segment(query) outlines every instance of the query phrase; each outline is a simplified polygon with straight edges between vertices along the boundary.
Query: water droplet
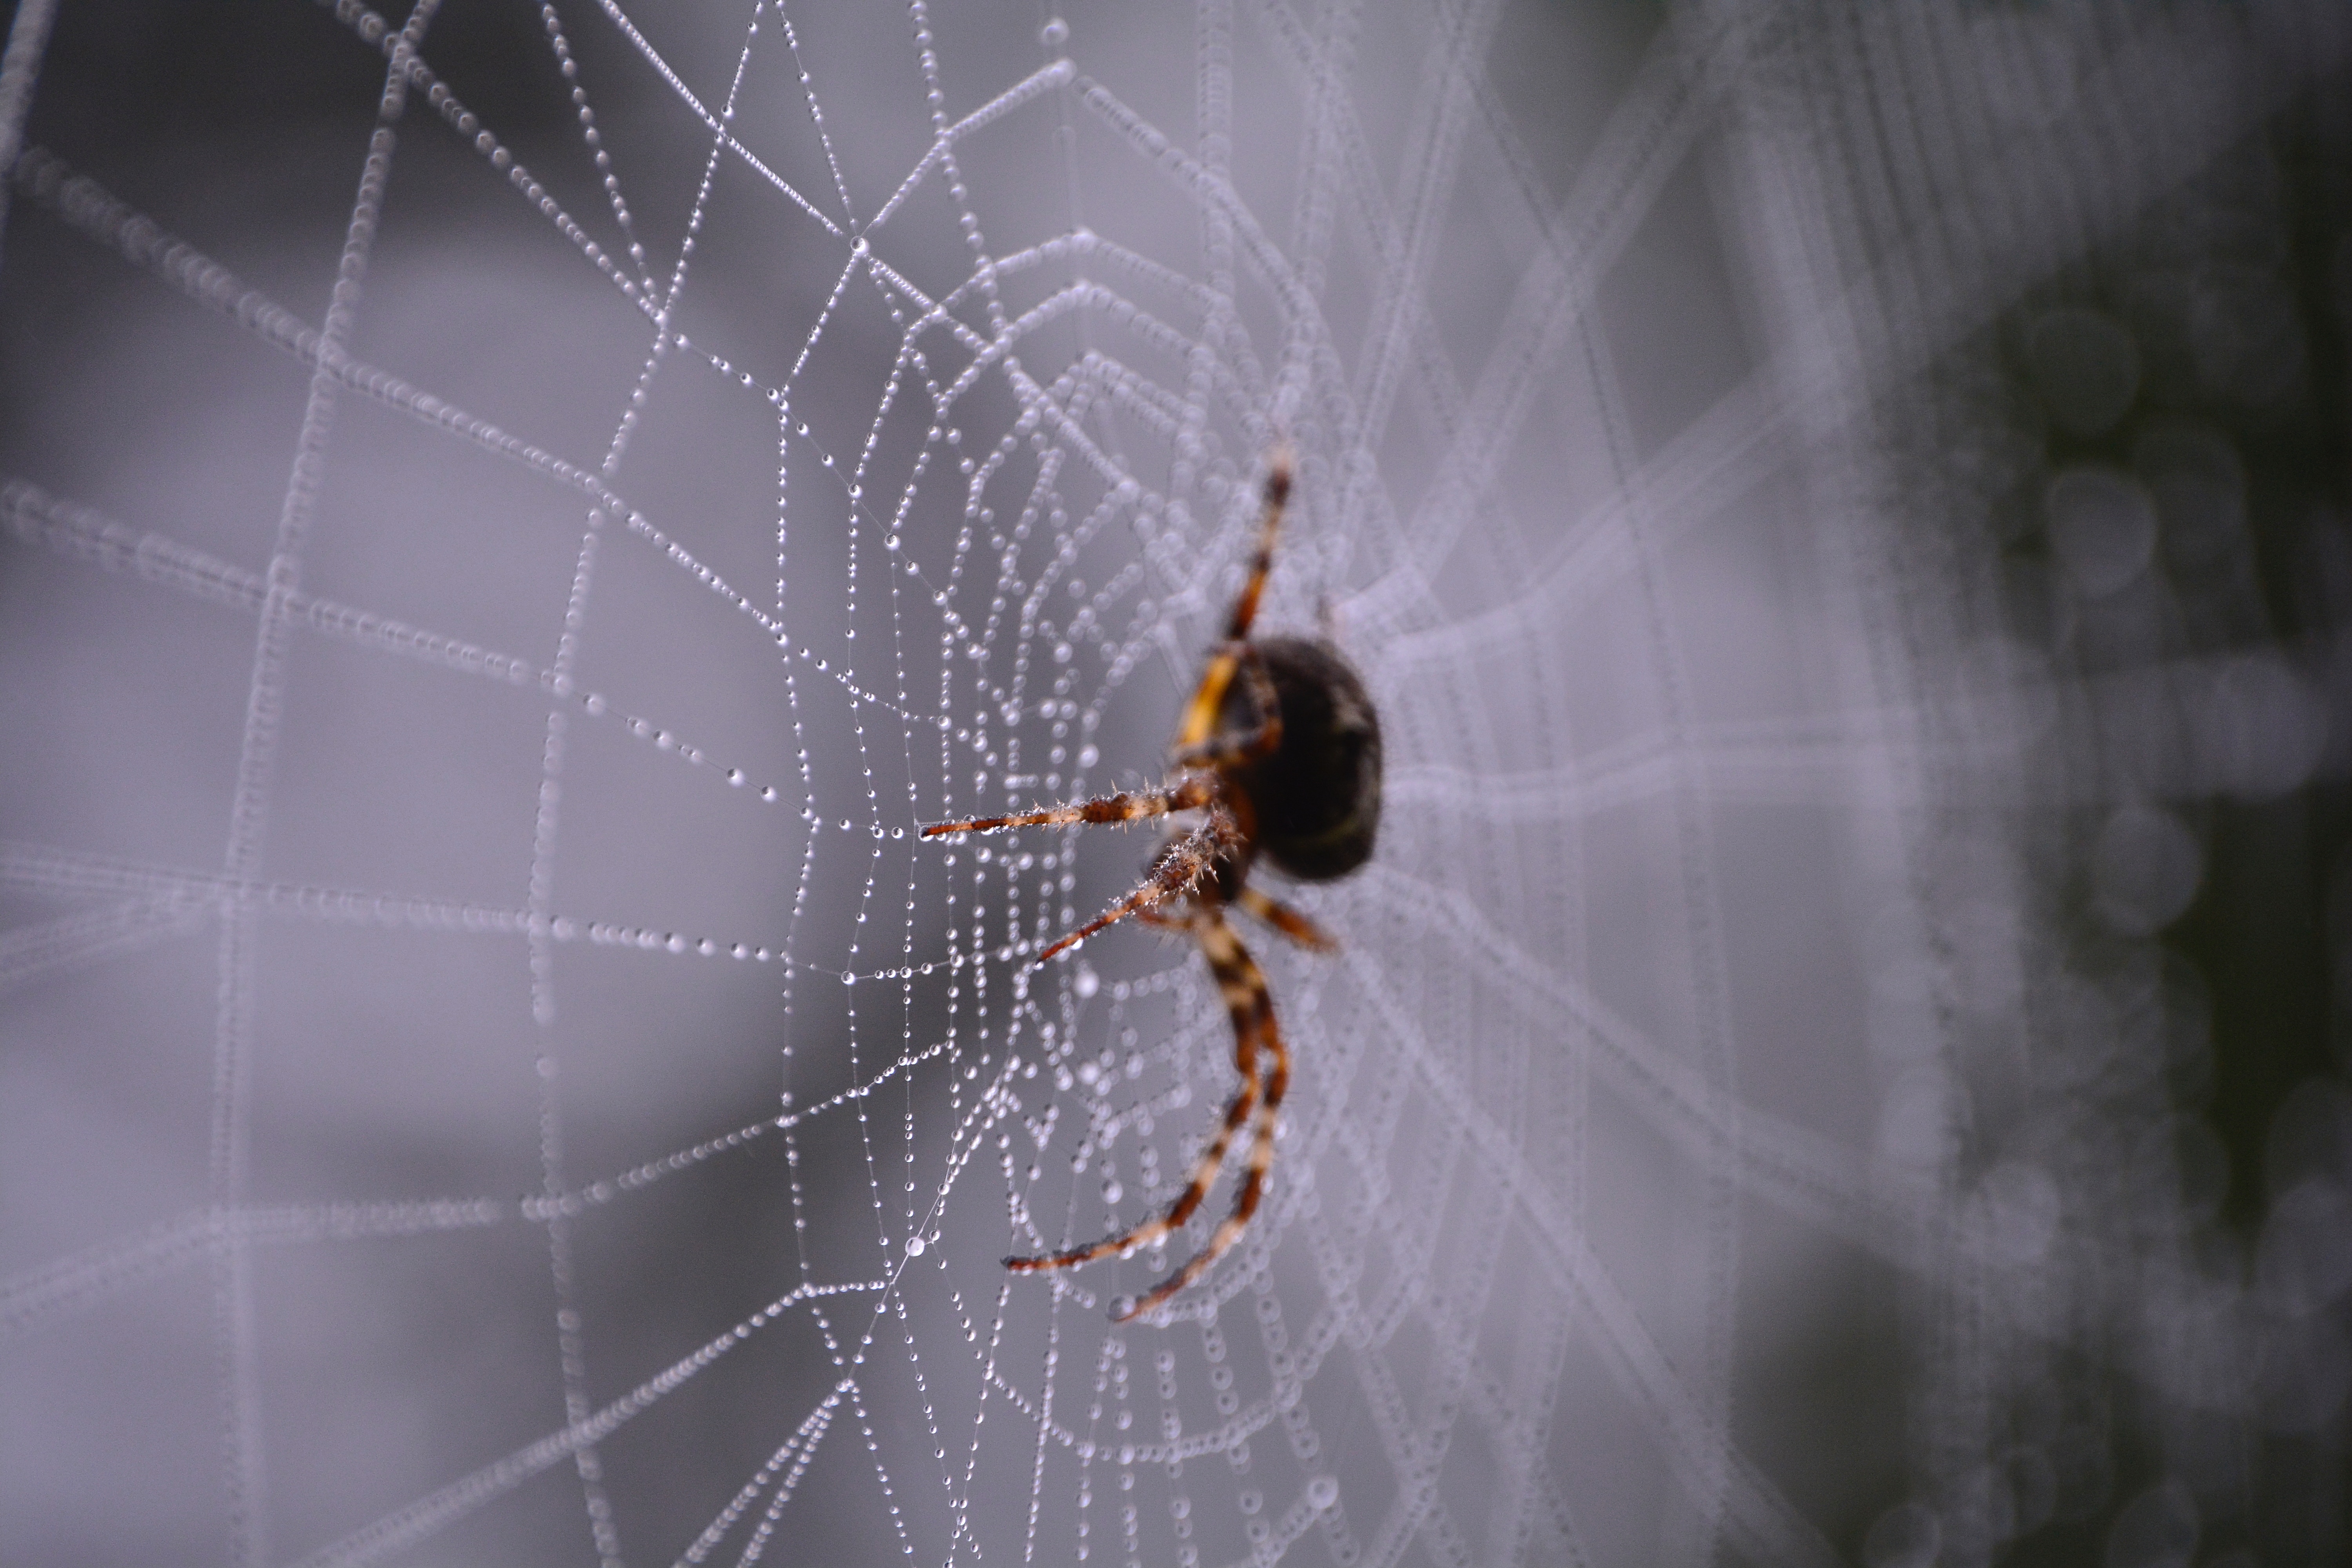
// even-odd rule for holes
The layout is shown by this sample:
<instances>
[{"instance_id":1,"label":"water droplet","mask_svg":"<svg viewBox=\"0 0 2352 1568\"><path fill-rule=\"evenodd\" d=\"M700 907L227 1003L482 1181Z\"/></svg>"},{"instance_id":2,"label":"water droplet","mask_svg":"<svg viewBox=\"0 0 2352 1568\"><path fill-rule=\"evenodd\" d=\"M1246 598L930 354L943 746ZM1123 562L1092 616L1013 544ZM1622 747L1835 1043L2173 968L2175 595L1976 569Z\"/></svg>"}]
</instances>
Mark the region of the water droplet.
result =
<instances>
[{"instance_id":1,"label":"water droplet","mask_svg":"<svg viewBox=\"0 0 2352 1568\"><path fill-rule=\"evenodd\" d=\"M2044 494L2052 548L2080 592L2093 599L2110 595L2131 584L2148 563L2156 539L2156 513L2148 493L2137 482L2116 472L2080 466L2058 474Z\"/></svg>"},{"instance_id":2,"label":"water droplet","mask_svg":"<svg viewBox=\"0 0 2352 1568\"><path fill-rule=\"evenodd\" d=\"M2202 876L2202 850L2196 837L2179 818L2161 807L2130 804L2115 811L2100 832L2092 852L2091 869L2095 900L2103 917L2127 935L2145 936L2162 929L2184 911L2197 892Z\"/></svg>"},{"instance_id":3,"label":"water droplet","mask_svg":"<svg viewBox=\"0 0 2352 1568\"><path fill-rule=\"evenodd\" d=\"M2200 774L2222 790L2247 799L2269 799L2299 786L2309 776L2325 749L2328 725L2324 703L2284 659L2272 654L2227 658L2211 669L2189 711Z\"/></svg>"}]
</instances>

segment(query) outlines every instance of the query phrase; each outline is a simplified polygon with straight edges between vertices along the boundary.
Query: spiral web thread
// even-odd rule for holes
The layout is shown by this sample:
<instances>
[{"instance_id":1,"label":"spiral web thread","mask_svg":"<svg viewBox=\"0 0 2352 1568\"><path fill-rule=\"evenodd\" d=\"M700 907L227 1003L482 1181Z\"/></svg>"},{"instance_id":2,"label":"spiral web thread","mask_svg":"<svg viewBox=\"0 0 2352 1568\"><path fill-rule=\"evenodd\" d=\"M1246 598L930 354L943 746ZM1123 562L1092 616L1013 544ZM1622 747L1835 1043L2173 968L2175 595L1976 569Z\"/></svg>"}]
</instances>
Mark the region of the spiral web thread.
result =
<instances>
[{"instance_id":1,"label":"spiral web thread","mask_svg":"<svg viewBox=\"0 0 2352 1568\"><path fill-rule=\"evenodd\" d=\"M385 62L329 304L315 325L72 166L70 146L14 157L13 232L34 207L289 358L308 379L274 543L259 570L12 480L0 504L18 542L249 617L254 633L226 853L217 870L25 841L0 847L0 879L99 903L0 936L0 986L208 931L216 947L206 1190L184 1215L14 1275L0 1291L12 1340L183 1271L204 1274L229 1557L237 1563L400 1561L551 1473L574 1471L585 1542L603 1562L793 1560L812 1516L838 1521L876 1562L1833 1561L1853 1548L1815 1499L1800 1499L1773 1421L1737 1401L1745 1294L1772 1238L1790 1230L1849 1250L1899 1284L1911 1437L1874 1555L1930 1527L1951 1561L1982 1561L2015 1525L1985 1489L2024 1294L2093 1314L2101 1233L2063 1256L2015 1240L2093 1173L2033 1170L1980 1186L1968 1142L1920 1110L1916 1078L1826 1110L1773 1090L1791 1059L1843 1050L1832 1010L1756 1023L1739 954L1771 903L1728 868L1773 812L1826 821L1871 930L1832 938L1930 978L1874 1005L1869 1029L1952 1052L1934 909L1956 823L2020 802L2012 763L2037 686L2059 678L1959 659L1933 577L1887 547L1890 402L1977 438L1936 379L2016 301L2096 248L2257 125L2279 50L2194 8L2166 17L2126 5L1980 26L1964 16L1821 17L1805 6L1682 5L1645 40L1559 195L1489 73L1502 6L1438 7L1412 21L1332 5L1203 2L1143 61L1049 19L1023 47L964 47L968 20L914 5L891 46L905 70L884 107L836 98L813 22L761 0L722 50L608 0L546 6L543 44L577 109L570 169L541 178L434 70L434 0L402 17L339 0L331 15ZM922 822L1113 788L1148 775L1238 574L1265 453L1278 437L1301 454L1268 616L1322 622L1361 666L1388 731L1382 848L1363 874L1300 900L1342 941L1334 960L1255 932L1298 1076L1271 1197L1244 1245L1162 1321L1112 1329L1104 1310L1181 1254L1010 1280L998 1258L1080 1241L1166 1203L1229 1089L1230 1037L1208 979L1183 949L1107 936L1050 970L1026 959L1118 887L1137 849L1068 834L919 845ZM539 1189L524 1196L271 1204L254 1197L257 952L274 921L446 932L520 955L534 1034ZM387 1510L288 1539L262 1373L264 1248L530 1227L551 1294L558 1419ZM264 870L289 665L313 638L546 701L521 900L511 905L273 880ZM599 456L537 444L355 351L387 193L412 142L451 135L637 324L644 349ZM314 594L303 585L323 468L367 401L570 495L585 510L553 646L519 656ZM752 966L783 1022L782 1106L607 1174L582 1174L561 1094L575 950ZM583 736L649 746L676 783L717 776L794 822L775 930L684 931L567 906ZM730 1244L774 1250L786 1285L674 1357L611 1365L593 1311L594 1227L654 1190L744 1160L789 1189L791 1226ZM1746 367L1684 417L1662 418L1625 389L1640 343L1606 319L1605 291L1695 169L1754 317ZM691 584L701 616L765 640L782 671L782 711L693 739L587 683L621 552ZM1805 700L1727 710L1684 563L1744 508L1786 505L1816 576ZM631 453L642 420L694 377L764 420L773 441L773 515L712 531L632 499ZM698 318L694 237L756 203L824 300L782 355ZM621 1435L644 1415L790 1330L802 1392L763 1411L756 1448L666 1472ZM654 203L603 128L578 34L701 139L679 203ZM0 71L0 149L14 153L43 45L47 8L22 7ZM1637 958L1612 931L1623 840L1651 869ZM922 125L893 178L851 154L868 118ZM2302 72L2343 54L2341 24L2299 18ZM787 766L757 765L754 731L788 729Z\"/></svg>"}]
</instances>

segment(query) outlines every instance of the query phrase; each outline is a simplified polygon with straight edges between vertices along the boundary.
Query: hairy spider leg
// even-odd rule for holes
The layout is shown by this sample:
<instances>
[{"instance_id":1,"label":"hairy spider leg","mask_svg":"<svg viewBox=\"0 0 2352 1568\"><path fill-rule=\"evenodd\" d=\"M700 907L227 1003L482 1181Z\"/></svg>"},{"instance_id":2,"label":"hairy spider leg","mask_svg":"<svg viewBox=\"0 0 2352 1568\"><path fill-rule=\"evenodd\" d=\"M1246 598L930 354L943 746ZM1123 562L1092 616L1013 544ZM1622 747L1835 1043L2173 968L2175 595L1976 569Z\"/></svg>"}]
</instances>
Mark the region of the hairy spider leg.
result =
<instances>
[{"instance_id":1,"label":"hairy spider leg","mask_svg":"<svg viewBox=\"0 0 2352 1568\"><path fill-rule=\"evenodd\" d=\"M1239 905L1255 917L1301 946L1318 952L1336 952L1338 947L1337 942L1306 915L1270 898L1254 888L1244 887L1238 899Z\"/></svg>"},{"instance_id":2,"label":"hairy spider leg","mask_svg":"<svg viewBox=\"0 0 2352 1568\"><path fill-rule=\"evenodd\" d=\"M1182 1226L1204 1201L1234 1137L1257 1108L1260 1093L1258 1067L1259 1016L1271 1018L1271 1006L1263 984L1244 953L1241 971L1219 963L1218 948L1205 928L1223 929L1213 915L1200 914L1188 922L1203 943L1229 1008L1235 1035L1234 1068L1241 1081L1218 1132L1199 1157L1186 1189L1165 1212L1129 1231L1078 1248L1045 1256L1006 1258L1004 1266L1014 1272L1040 1272L1075 1267L1156 1242ZM1225 944L1237 952L1240 946L1225 932Z\"/></svg>"},{"instance_id":3,"label":"hairy spider leg","mask_svg":"<svg viewBox=\"0 0 2352 1568\"><path fill-rule=\"evenodd\" d=\"M1254 645L1244 640L1221 651L1231 654L1248 690L1258 721L1255 728L1237 735L1209 739L1175 752L1174 765L1184 768L1223 768L1244 765L1271 755L1281 744L1283 730L1278 695L1260 653Z\"/></svg>"},{"instance_id":4,"label":"hairy spider leg","mask_svg":"<svg viewBox=\"0 0 2352 1568\"><path fill-rule=\"evenodd\" d=\"M1249 574L1231 612L1226 641L1240 641L1248 637L1264 586L1270 571L1276 535L1286 509L1293 475L1293 458L1286 445L1277 447L1271 455L1265 487L1260 536Z\"/></svg>"},{"instance_id":5,"label":"hairy spider leg","mask_svg":"<svg viewBox=\"0 0 2352 1568\"><path fill-rule=\"evenodd\" d=\"M1072 823L1115 824L1159 816L1207 805L1216 794L1213 779L1196 774L1158 790L1120 793L1016 815L937 824L921 828L919 837L929 838L959 832L992 832L1024 826L1067 825Z\"/></svg>"},{"instance_id":6,"label":"hairy spider leg","mask_svg":"<svg viewBox=\"0 0 2352 1568\"><path fill-rule=\"evenodd\" d=\"M1241 837L1238 826L1223 805L1215 805L1199 827L1169 844L1155 858L1143 881L1094 921L1062 936L1040 953L1036 961L1040 965L1118 921L1192 892L1211 874L1218 858L1238 847Z\"/></svg>"},{"instance_id":7,"label":"hairy spider leg","mask_svg":"<svg viewBox=\"0 0 2352 1568\"><path fill-rule=\"evenodd\" d=\"M1243 944L1216 913L1204 910L1197 919L1194 929L1235 1021L1237 1036L1255 1032L1269 1059L1262 1086L1239 1094L1213 1149L1219 1163L1248 1098L1256 1100L1256 1127L1246 1172L1230 1214L1215 1229L1206 1245L1179 1269L1114 1318L1122 1323L1156 1309L1197 1280L1241 1237L1261 1201L1274 1158L1278 1111L1287 1088L1290 1059L1276 1022L1272 1001L1263 975ZM1215 1171L1202 1172L1171 1215L1171 1229L1197 1205Z\"/></svg>"},{"instance_id":8,"label":"hairy spider leg","mask_svg":"<svg viewBox=\"0 0 2352 1568\"><path fill-rule=\"evenodd\" d=\"M1210 659L1180 729L1175 747L1180 754L1202 745L1213 731L1226 692L1241 661L1236 645L1245 644L1271 568L1276 538L1284 514L1292 479L1292 460L1286 446L1273 453L1265 483L1260 536L1248 576L1232 608L1224 644Z\"/></svg>"}]
</instances>

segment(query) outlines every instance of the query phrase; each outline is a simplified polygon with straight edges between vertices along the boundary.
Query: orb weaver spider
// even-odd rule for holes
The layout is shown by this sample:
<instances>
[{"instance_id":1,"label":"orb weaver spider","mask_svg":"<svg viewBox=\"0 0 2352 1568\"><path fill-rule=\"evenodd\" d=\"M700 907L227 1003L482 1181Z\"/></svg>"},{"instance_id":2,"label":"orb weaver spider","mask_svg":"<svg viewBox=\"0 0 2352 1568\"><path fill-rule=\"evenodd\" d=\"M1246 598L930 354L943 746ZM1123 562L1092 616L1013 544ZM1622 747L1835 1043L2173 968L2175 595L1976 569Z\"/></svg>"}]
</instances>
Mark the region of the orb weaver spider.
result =
<instances>
[{"instance_id":1,"label":"orb weaver spider","mask_svg":"<svg viewBox=\"0 0 2352 1568\"><path fill-rule=\"evenodd\" d=\"M1149 862L1140 884L1090 922L1060 937L1038 956L1041 964L1123 919L1190 934L1199 944L1232 1018L1239 1086L1182 1194L1160 1215L1120 1234L1066 1251L1003 1260L1016 1273L1068 1268L1157 1242L1184 1226L1203 1202L1238 1133L1255 1118L1248 1163L1231 1212L1200 1250L1150 1291L1112 1313L1122 1323L1154 1310L1199 1279L1241 1237L1260 1204L1273 1162L1276 1120L1288 1083L1290 1064L1264 975L1224 918L1236 906L1308 950L1330 952L1336 945L1312 921L1247 884L1259 854L1300 881L1330 881L1359 868L1371 855L1380 816L1382 760L1379 720L1360 677L1329 643L1310 638L1251 637L1293 478L1288 452L1278 448L1268 460L1257 548L1221 643L1209 657L1171 747L1172 777L1157 789L1116 794L1014 815L939 824L922 828L922 837L1073 824L1115 824L1197 811L1197 826L1171 830Z\"/></svg>"}]
</instances>

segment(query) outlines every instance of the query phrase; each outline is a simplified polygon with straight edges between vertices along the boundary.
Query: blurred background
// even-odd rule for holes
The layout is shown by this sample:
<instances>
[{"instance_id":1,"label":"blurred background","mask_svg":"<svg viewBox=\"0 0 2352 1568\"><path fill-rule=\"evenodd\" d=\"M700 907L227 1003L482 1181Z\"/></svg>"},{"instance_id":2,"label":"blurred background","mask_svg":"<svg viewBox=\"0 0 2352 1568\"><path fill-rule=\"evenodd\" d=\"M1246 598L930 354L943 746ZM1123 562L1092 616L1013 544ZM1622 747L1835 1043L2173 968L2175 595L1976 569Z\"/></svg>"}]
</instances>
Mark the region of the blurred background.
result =
<instances>
[{"instance_id":1,"label":"blurred background","mask_svg":"<svg viewBox=\"0 0 2352 1568\"><path fill-rule=\"evenodd\" d=\"M2334 4L1675 5L1204 0L1194 5L421 4L34 4L9 12L0 94L0 1558L30 1563L2328 1563L2352 1553L2352 17ZM1339 936L1322 956L1243 922L1296 1058L1270 1194L1241 1245L1159 1322L1108 1321L1185 1248L1014 1279L1002 1257L1090 1240L1165 1206L1234 1088L1231 1026L1191 948L1124 929L1042 968L1033 954L1129 886L1153 840L1112 829L922 843L921 823L1149 783L1241 577L1269 449L1286 439L1299 469L1261 626L1333 640L1381 708L1389 766L1379 853L1345 882L1278 890Z\"/></svg>"}]
</instances>

